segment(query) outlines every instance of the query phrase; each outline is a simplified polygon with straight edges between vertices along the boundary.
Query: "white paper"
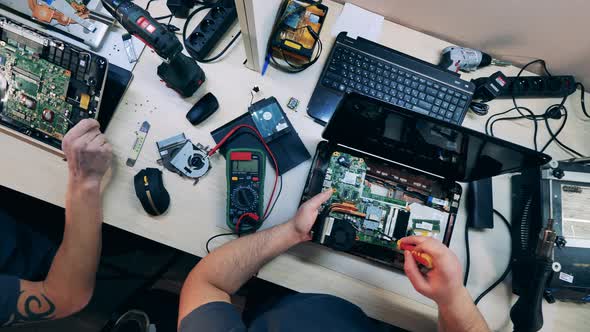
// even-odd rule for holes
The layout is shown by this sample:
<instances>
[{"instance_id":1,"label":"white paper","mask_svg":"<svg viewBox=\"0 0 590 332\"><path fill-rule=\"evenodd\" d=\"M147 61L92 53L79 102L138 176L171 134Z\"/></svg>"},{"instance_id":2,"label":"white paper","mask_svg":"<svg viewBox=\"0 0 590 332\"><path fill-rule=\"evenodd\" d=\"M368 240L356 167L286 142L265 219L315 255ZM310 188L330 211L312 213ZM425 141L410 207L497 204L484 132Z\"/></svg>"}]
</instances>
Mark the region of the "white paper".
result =
<instances>
[{"instance_id":1,"label":"white paper","mask_svg":"<svg viewBox=\"0 0 590 332\"><path fill-rule=\"evenodd\" d=\"M332 30L332 34L335 38L340 32L347 32L349 37L353 38L360 37L376 42L379 42L380 37L384 20L384 17L361 8L352 4L346 3L342 12Z\"/></svg>"}]
</instances>

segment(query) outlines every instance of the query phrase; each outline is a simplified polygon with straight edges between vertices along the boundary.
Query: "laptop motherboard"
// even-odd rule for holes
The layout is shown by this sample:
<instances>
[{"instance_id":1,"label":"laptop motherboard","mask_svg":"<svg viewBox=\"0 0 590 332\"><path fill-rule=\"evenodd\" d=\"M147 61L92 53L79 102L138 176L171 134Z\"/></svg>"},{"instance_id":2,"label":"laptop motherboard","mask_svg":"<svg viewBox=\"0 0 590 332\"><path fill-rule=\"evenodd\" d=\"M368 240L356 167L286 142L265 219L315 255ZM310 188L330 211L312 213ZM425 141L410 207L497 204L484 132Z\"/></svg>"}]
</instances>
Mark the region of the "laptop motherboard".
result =
<instances>
[{"instance_id":1,"label":"laptop motherboard","mask_svg":"<svg viewBox=\"0 0 590 332\"><path fill-rule=\"evenodd\" d=\"M3 81L0 83L5 92L6 110L3 114L27 127L35 128L54 138L61 140L69 128L69 118L72 111L72 106L66 102L67 93L71 76L71 72L18 48L15 41L9 41L10 45L2 40L0 44L0 68ZM82 97L89 100L89 96Z\"/></svg>"},{"instance_id":2,"label":"laptop motherboard","mask_svg":"<svg viewBox=\"0 0 590 332\"><path fill-rule=\"evenodd\" d=\"M323 206L323 212L326 216L320 239L320 243L329 245L337 249L347 251L352 249L359 244L369 244L395 250L397 240L406 236L427 236L443 240L452 207L458 206L458 198L431 179L382 164L337 151L332 154L325 176L323 190L335 190L334 196Z\"/></svg>"},{"instance_id":3,"label":"laptop motherboard","mask_svg":"<svg viewBox=\"0 0 590 332\"><path fill-rule=\"evenodd\" d=\"M0 124L13 130L59 149L63 138L70 129L83 119L97 119L108 68L108 61L101 57L47 36L4 18L0 18Z\"/></svg>"}]
</instances>

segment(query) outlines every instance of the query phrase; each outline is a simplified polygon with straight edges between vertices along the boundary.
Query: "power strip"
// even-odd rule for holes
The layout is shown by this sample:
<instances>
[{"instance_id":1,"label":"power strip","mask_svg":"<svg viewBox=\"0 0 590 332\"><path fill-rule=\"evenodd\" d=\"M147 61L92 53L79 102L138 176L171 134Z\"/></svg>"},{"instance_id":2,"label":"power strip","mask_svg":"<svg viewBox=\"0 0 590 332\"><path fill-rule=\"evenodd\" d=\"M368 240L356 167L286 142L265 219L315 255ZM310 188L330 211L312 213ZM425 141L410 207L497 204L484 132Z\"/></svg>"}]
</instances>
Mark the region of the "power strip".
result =
<instances>
[{"instance_id":1,"label":"power strip","mask_svg":"<svg viewBox=\"0 0 590 332\"><path fill-rule=\"evenodd\" d=\"M185 45L190 55L198 61L205 59L211 52L231 26L237 19L237 11L234 0L221 0L212 8L201 22L187 38Z\"/></svg>"},{"instance_id":2,"label":"power strip","mask_svg":"<svg viewBox=\"0 0 590 332\"><path fill-rule=\"evenodd\" d=\"M526 77L508 77L509 84L497 98L510 98L513 96L517 98L556 98L569 96L576 91L576 82L574 76L548 76L540 77L536 76Z\"/></svg>"}]
</instances>

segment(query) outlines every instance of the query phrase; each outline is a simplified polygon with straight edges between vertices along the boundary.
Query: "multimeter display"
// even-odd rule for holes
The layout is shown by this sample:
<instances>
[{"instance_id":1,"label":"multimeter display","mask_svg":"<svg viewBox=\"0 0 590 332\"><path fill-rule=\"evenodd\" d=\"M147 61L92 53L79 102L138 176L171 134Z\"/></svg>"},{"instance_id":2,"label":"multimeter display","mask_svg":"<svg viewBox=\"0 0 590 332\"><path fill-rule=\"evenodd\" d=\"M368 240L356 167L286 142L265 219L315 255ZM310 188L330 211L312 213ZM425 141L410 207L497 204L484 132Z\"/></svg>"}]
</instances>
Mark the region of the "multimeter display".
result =
<instances>
[{"instance_id":1,"label":"multimeter display","mask_svg":"<svg viewBox=\"0 0 590 332\"><path fill-rule=\"evenodd\" d=\"M249 173L258 172L259 163L258 160L251 160L247 161L234 161L232 162L233 166L233 172L244 172Z\"/></svg>"},{"instance_id":2,"label":"multimeter display","mask_svg":"<svg viewBox=\"0 0 590 332\"><path fill-rule=\"evenodd\" d=\"M262 151L250 149L234 149L229 151L226 158L227 162L228 181L227 222L228 227L233 231L238 231L236 225L241 216L248 214L254 214L262 219L264 194L264 182L266 162L265 155ZM238 227L240 233L249 233L257 230L260 226L259 222L254 223L251 221L241 221Z\"/></svg>"}]
</instances>

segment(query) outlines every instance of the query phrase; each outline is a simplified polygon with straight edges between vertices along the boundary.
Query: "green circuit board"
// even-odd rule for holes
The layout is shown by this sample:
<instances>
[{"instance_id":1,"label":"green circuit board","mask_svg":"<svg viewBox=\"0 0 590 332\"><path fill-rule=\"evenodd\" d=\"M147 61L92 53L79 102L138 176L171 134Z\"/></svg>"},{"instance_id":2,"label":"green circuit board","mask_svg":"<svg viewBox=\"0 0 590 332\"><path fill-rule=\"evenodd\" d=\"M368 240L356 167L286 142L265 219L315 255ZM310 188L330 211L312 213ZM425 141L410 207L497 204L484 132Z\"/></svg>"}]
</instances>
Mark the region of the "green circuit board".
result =
<instances>
[{"instance_id":1,"label":"green circuit board","mask_svg":"<svg viewBox=\"0 0 590 332\"><path fill-rule=\"evenodd\" d=\"M72 111L72 106L66 102L66 98L71 76L69 71L40 58L15 42L9 40L8 42L0 42L0 74L7 80L6 100L6 109L2 111L4 115L28 128L36 129L52 137L61 140L68 130L70 125L68 120Z\"/></svg>"},{"instance_id":2,"label":"green circuit board","mask_svg":"<svg viewBox=\"0 0 590 332\"><path fill-rule=\"evenodd\" d=\"M334 189L334 195L322 208L331 208L328 218L344 221L353 226L356 231L356 241L372 244L392 249L396 248L398 238L394 237L394 229L399 216L404 214L411 216L406 220L407 226L400 226L404 235L439 236L444 229L444 225L448 216L444 206L437 206L429 202L432 198L428 181L419 182L419 178L405 178L391 174L385 169L372 169L371 165L364 159L346 153L334 152L331 157L325 176L323 184L323 190ZM416 214L410 213L413 206L416 210ZM329 226L325 233L330 233ZM429 218L421 217L425 215Z\"/></svg>"}]
</instances>

